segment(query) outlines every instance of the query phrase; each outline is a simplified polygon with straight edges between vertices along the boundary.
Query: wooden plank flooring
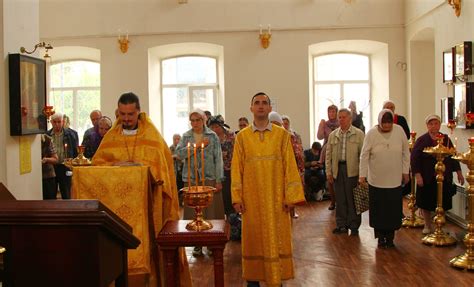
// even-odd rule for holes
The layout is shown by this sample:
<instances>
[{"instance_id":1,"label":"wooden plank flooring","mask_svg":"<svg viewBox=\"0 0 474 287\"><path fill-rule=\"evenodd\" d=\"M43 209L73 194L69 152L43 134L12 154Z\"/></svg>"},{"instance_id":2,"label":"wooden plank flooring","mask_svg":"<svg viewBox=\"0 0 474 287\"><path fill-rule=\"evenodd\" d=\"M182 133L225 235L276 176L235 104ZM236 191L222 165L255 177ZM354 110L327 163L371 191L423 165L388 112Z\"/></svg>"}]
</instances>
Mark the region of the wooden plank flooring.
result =
<instances>
[{"instance_id":1,"label":"wooden plank flooring","mask_svg":"<svg viewBox=\"0 0 474 287\"><path fill-rule=\"evenodd\" d=\"M364 213L359 236L337 235L332 234L332 230L335 226L335 212L327 210L328 201L310 203L297 209L300 217L294 221L293 238L294 247L295 279L285 282L283 286L417 286L474 286L474 272L455 269L449 266L449 260L454 257L465 252L465 245L460 241L456 246L448 247L437 247L427 246L421 243L421 229L402 229L397 232L395 240L396 248L392 249L377 249L377 240L373 238L373 229L368 226L368 212ZM247 286L241 277L241 243L232 241L227 244L224 254L225 274L226 286ZM187 247L187 253L194 287L213 286L213 274L212 259L206 255L196 258L191 255L192 248ZM449 223L446 227L450 233L460 237L462 232L460 228Z\"/></svg>"}]
</instances>

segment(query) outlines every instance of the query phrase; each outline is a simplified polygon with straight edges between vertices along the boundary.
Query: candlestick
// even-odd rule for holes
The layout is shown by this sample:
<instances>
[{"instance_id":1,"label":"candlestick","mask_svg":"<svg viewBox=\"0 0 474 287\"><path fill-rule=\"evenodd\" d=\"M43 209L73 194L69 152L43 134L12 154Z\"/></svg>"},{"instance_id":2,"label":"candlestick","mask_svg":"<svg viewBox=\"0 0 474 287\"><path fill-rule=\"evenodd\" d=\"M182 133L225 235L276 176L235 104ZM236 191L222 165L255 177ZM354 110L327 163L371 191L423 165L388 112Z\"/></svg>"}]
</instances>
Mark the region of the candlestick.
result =
<instances>
[{"instance_id":1,"label":"candlestick","mask_svg":"<svg viewBox=\"0 0 474 287\"><path fill-rule=\"evenodd\" d=\"M204 143L202 143L201 146L201 156L202 172L202 176L201 174L202 180L202 186L205 186L205 175L204 158Z\"/></svg>"},{"instance_id":2,"label":"candlestick","mask_svg":"<svg viewBox=\"0 0 474 287\"><path fill-rule=\"evenodd\" d=\"M192 190L191 189L191 167L190 163L191 159L190 150L190 144L188 141L187 148L187 160L188 178L187 176L188 182L188 191Z\"/></svg>"},{"instance_id":3,"label":"candlestick","mask_svg":"<svg viewBox=\"0 0 474 287\"><path fill-rule=\"evenodd\" d=\"M197 153L197 147L195 143L194 144L194 171L195 177L196 191L198 188L197 189L198 185L198 171L197 160L197 156L196 151Z\"/></svg>"}]
</instances>

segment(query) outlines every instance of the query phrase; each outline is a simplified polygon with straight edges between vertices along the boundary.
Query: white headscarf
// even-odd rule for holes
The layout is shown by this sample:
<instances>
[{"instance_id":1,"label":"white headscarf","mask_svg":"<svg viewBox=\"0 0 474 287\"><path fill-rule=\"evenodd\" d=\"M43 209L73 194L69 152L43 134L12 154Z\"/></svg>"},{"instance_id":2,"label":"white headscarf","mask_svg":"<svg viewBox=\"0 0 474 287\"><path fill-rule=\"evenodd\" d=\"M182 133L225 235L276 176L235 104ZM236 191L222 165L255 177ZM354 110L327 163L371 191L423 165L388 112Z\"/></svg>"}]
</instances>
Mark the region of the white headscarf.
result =
<instances>
[{"instance_id":1,"label":"white headscarf","mask_svg":"<svg viewBox=\"0 0 474 287\"><path fill-rule=\"evenodd\" d=\"M277 112L273 111L269 113L268 118L270 122L276 122L280 123L281 126L283 123L282 117Z\"/></svg>"},{"instance_id":2,"label":"white headscarf","mask_svg":"<svg viewBox=\"0 0 474 287\"><path fill-rule=\"evenodd\" d=\"M394 117L394 116L393 112L389 109L382 109L379 114L378 117L378 125L381 126L382 124L382 120L383 116L387 113L390 113L392 116L392 122Z\"/></svg>"}]
</instances>

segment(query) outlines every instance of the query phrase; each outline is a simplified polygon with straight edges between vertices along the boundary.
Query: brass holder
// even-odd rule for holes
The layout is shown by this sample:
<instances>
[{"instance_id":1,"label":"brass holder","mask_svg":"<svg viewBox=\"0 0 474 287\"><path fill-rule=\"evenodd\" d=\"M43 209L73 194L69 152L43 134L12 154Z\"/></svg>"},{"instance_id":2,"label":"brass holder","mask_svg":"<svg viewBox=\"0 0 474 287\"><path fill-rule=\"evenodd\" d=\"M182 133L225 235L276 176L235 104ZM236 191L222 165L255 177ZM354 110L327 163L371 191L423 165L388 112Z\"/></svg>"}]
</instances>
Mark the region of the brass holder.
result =
<instances>
[{"instance_id":1,"label":"brass holder","mask_svg":"<svg viewBox=\"0 0 474 287\"><path fill-rule=\"evenodd\" d=\"M78 156L76 158L72 159L73 158L68 158L64 160L64 165L71 169L74 166L89 166L91 165L91 161L87 158L84 156L85 146L81 146L83 145L77 147L78 152Z\"/></svg>"},{"instance_id":2,"label":"brass holder","mask_svg":"<svg viewBox=\"0 0 474 287\"><path fill-rule=\"evenodd\" d=\"M212 229L213 225L209 222L204 220L203 209L209 206L212 202L214 193L217 190L213 187L209 186L192 186L188 187L185 187L181 189L184 195L184 201L187 206L195 209L195 215L194 220L186 225L186 230L198 231L202 231Z\"/></svg>"},{"instance_id":3,"label":"brass holder","mask_svg":"<svg viewBox=\"0 0 474 287\"><path fill-rule=\"evenodd\" d=\"M467 165L469 170L467 174L466 179L469 184L467 191L468 217L469 216L467 228L468 232L465 236L463 241L467 249L465 253L461 255L457 256L450 260L450 266L463 269L474 270L474 138L472 137L468 140L470 150L462 154L459 154L453 157L455 159Z\"/></svg>"},{"instance_id":4,"label":"brass holder","mask_svg":"<svg viewBox=\"0 0 474 287\"><path fill-rule=\"evenodd\" d=\"M425 236L422 240L423 243L428 245L443 246L447 246L456 244L457 240L449 234L445 233L442 229L446 222L444 210L442 206L443 198L443 184L445 167L443 160L447 157L455 154L455 149L444 146L442 142L444 138L444 134L439 134L437 138L437 142L438 144L434 147L428 147L423 150L424 153L430 154L436 158L437 162L435 166L435 170L437 174L436 178L437 182L437 202L436 215L433 220L433 222L436 226L434 233L429 234Z\"/></svg>"},{"instance_id":5,"label":"brass holder","mask_svg":"<svg viewBox=\"0 0 474 287\"><path fill-rule=\"evenodd\" d=\"M53 106L51 106L45 105L43 109L43 113L46 117L49 122L51 116L55 114L55 111Z\"/></svg>"},{"instance_id":6,"label":"brass holder","mask_svg":"<svg viewBox=\"0 0 474 287\"><path fill-rule=\"evenodd\" d=\"M408 208L410 211L410 215L406 216L402 221L402 227L412 228L423 227L425 223L423 219L415 214L417 209L418 209L416 205L416 180L414 175L411 171L411 192L409 196ZM416 132L411 132L410 135L411 137L409 143L410 153L413 149L414 145L416 141Z\"/></svg>"}]
</instances>

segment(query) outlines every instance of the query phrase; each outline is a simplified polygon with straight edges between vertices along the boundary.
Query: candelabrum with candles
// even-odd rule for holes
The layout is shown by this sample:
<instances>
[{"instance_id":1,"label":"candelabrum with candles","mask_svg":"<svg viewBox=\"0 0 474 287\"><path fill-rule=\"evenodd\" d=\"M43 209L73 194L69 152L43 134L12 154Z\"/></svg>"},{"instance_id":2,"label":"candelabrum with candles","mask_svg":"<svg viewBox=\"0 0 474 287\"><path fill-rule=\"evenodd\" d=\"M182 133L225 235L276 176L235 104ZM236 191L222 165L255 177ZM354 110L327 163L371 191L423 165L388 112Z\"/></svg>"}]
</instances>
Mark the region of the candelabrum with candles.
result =
<instances>
[{"instance_id":1,"label":"candelabrum with candles","mask_svg":"<svg viewBox=\"0 0 474 287\"><path fill-rule=\"evenodd\" d=\"M414 175L411 171L411 191L409 197L408 208L410 211L410 215L406 216L403 220L402 222L402 226L407 227L415 227L413 228L425 226L424 225L424 220L420 217L416 215L416 210L418 209L416 206L416 180ZM411 137L409 143L409 145L410 153L413 149L414 145L416 141L416 132L411 132L410 135Z\"/></svg>"},{"instance_id":2,"label":"candelabrum with candles","mask_svg":"<svg viewBox=\"0 0 474 287\"><path fill-rule=\"evenodd\" d=\"M212 229L213 227L212 223L204 220L203 210L212 203L214 192L217 190L213 187L205 185L204 148L205 148L203 143L200 148L201 152L201 185L199 185L197 155L199 148L195 143L193 147L194 169L193 167L194 175L194 184L192 183L191 176L191 146L188 142L187 149L187 157L188 183L187 187L182 188L181 191L184 195L184 202L189 208L194 208L195 212L194 220L193 220L186 225L186 229L196 231L200 231Z\"/></svg>"},{"instance_id":3,"label":"candelabrum with candles","mask_svg":"<svg viewBox=\"0 0 474 287\"><path fill-rule=\"evenodd\" d=\"M444 210L442 206L443 198L443 185L445 166L443 162L446 157L454 155L456 152L453 147L447 147L443 145L444 134L439 134L437 137L437 145L433 147L428 147L423 150L424 153L430 154L436 158L437 162L435 167L437 186L437 203L436 214L433 220L435 227L435 231L432 233L425 236L421 241L425 244L439 246L446 246L456 244L456 239L450 235L444 232L442 228L446 222Z\"/></svg>"},{"instance_id":4,"label":"candelabrum with candles","mask_svg":"<svg viewBox=\"0 0 474 287\"><path fill-rule=\"evenodd\" d=\"M471 270L474 270L474 137L472 137L468 140L469 144L469 151L455 156L453 158L467 165L469 171L467 174L466 179L469 184L467 191L468 218L467 233L464 238L464 242L467 249L465 253L461 255L457 256L450 260L450 265L454 267Z\"/></svg>"},{"instance_id":5,"label":"candelabrum with candles","mask_svg":"<svg viewBox=\"0 0 474 287\"><path fill-rule=\"evenodd\" d=\"M74 166L87 166L91 165L91 161L87 158L84 156L85 146L80 145L80 146L77 147L78 155L77 157L73 159L71 158L66 158L64 161L64 165L70 168Z\"/></svg>"}]
</instances>

